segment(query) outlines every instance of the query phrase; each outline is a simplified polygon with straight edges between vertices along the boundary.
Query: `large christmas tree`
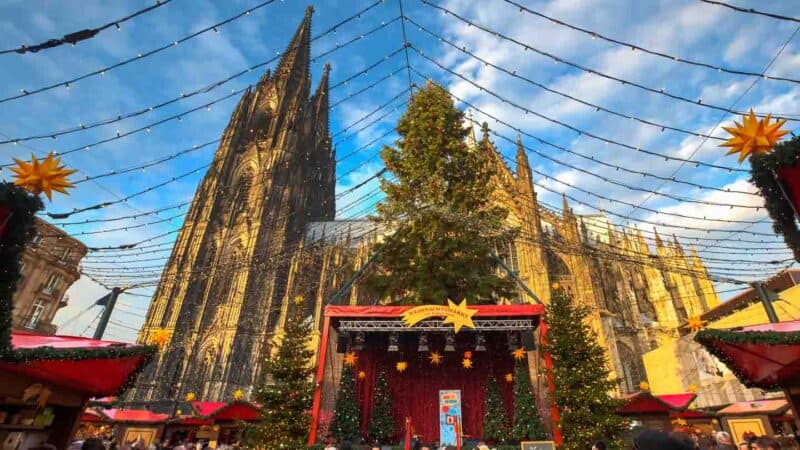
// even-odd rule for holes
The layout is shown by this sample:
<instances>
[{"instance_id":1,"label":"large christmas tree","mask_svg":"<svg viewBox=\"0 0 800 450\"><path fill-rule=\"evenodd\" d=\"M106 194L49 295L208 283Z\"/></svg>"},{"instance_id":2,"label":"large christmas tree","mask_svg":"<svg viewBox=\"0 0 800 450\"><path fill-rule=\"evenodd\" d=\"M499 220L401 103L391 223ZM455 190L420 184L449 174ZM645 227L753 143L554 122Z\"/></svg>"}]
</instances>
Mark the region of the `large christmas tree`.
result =
<instances>
[{"instance_id":1,"label":"large christmas tree","mask_svg":"<svg viewBox=\"0 0 800 450\"><path fill-rule=\"evenodd\" d=\"M483 439L492 443L501 443L505 441L508 435L509 430L507 413L500 392L498 384L494 376L490 375L486 383L483 425Z\"/></svg>"},{"instance_id":2,"label":"large christmas tree","mask_svg":"<svg viewBox=\"0 0 800 450\"><path fill-rule=\"evenodd\" d=\"M546 436L541 420L535 398L533 392L526 357L516 361L516 367L514 375L514 415L513 426L511 436L515 441L534 440L544 440Z\"/></svg>"},{"instance_id":3,"label":"large christmas tree","mask_svg":"<svg viewBox=\"0 0 800 450\"><path fill-rule=\"evenodd\" d=\"M503 226L507 211L490 203L492 170L487 149L472 149L465 143L468 130L464 128L462 112L455 107L447 91L430 82L414 94L407 110L396 127L400 136L395 147L384 147L381 154L386 167L395 177L395 181L381 179L381 186L387 197L377 207L377 219L395 233L379 246L376 262L379 268L366 282L378 296L396 303L413 304L447 304L447 300L490 303L498 297L509 297L513 292L513 283L498 273L493 251L504 246L512 236L511 231ZM482 145L489 144L486 136Z\"/></svg>"},{"instance_id":4,"label":"large christmas tree","mask_svg":"<svg viewBox=\"0 0 800 450\"><path fill-rule=\"evenodd\" d=\"M377 384L373 398L374 402L370 418L369 433L370 438L377 444L388 444L390 439L394 436L394 419L391 412L392 408L392 399L385 373L380 372L378 378Z\"/></svg>"},{"instance_id":5,"label":"large christmas tree","mask_svg":"<svg viewBox=\"0 0 800 450\"><path fill-rule=\"evenodd\" d=\"M274 355L264 361L262 380L255 393L255 401L262 405L261 420L247 427L246 436L250 448L277 449L295 449L306 448L310 424L310 417L308 413L312 406L313 384L311 376L313 372L312 357L314 353L309 346L313 323L306 317L306 309L300 297L290 306L290 312L285 325L283 339Z\"/></svg>"},{"instance_id":6,"label":"large christmas tree","mask_svg":"<svg viewBox=\"0 0 800 450\"><path fill-rule=\"evenodd\" d=\"M549 329L546 349L552 356L555 388L554 399L560 410L560 427L564 442L563 449L574 450L591 448L594 441L600 439L613 442L623 430L621 417L615 414L619 402L608 395L617 387L615 381L611 378L603 348L597 342L597 336L587 322L591 311L586 307L575 303L570 295L562 288L554 284L546 318Z\"/></svg>"},{"instance_id":7,"label":"large christmas tree","mask_svg":"<svg viewBox=\"0 0 800 450\"><path fill-rule=\"evenodd\" d=\"M357 442L359 435L359 410L356 397L355 375L354 368L355 364L350 364L346 362L343 368L340 382L335 404L334 416L329 429L330 434L336 438L338 442Z\"/></svg>"}]
</instances>

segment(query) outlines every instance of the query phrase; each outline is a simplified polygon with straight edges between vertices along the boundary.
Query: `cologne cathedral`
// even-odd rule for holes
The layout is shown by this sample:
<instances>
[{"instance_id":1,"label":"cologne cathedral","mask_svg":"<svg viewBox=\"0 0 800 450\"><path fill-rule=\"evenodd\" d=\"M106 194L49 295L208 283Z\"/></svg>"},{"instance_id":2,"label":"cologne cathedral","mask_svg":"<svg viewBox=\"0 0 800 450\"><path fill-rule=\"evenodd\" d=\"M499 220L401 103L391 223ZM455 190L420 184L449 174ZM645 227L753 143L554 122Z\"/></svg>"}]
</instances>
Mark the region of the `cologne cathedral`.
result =
<instances>
[{"instance_id":1,"label":"cologne cathedral","mask_svg":"<svg viewBox=\"0 0 800 450\"><path fill-rule=\"evenodd\" d=\"M274 71L267 71L255 87L245 92L232 115L209 170L199 186L147 314L138 341L150 343L157 334L170 336L156 360L144 370L128 396L129 401L153 403L182 398L190 391L203 401L229 400L237 389L249 394L258 380L261 362L280 337L288 306L296 296L303 296L318 331L325 304L372 304L376 301L359 284L361 269L370 263L371 250L382 234L373 221L335 221L335 156L328 129L328 65L312 95L310 77L311 9L309 9ZM677 240L663 240L657 233L649 240L655 244L655 254L641 232L619 231L601 215L585 216L573 213L565 198L560 213L538 203L530 166L522 145L518 143L515 172L508 167L495 147L489 148L496 166L495 199L509 211L508 223L519 230L518 237L499 252L508 268L547 305L551 284L556 282L570 289L575 299L592 308L593 325L605 349L621 394L637 391L645 376L641 354L677 338L685 320L719 304L705 267L694 251L683 248ZM535 301L523 288L515 298L501 300L510 303ZM473 133L470 144L478 145Z\"/></svg>"}]
</instances>

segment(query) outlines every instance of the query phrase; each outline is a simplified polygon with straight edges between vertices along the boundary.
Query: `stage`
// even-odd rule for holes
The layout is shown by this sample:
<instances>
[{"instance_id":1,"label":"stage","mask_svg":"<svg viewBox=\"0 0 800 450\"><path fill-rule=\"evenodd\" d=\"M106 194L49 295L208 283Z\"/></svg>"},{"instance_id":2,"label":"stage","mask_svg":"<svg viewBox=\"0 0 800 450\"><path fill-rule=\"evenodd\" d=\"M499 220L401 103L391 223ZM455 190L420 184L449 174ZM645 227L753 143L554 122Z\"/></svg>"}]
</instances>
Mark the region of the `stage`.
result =
<instances>
[{"instance_id":1,"label":"stage","mask_svg":"<svg viewBox=\"0 0 800 450\"><path fill-rule=\"evenodd\" d=\"M360 429L363 437L367 432L379 372L386 374L393 404L392 411L397 442L403 434L405 418L411 417L415 434L425 443L438 442L440 433L439 390L459 390L461 397L461 433L467 437L480 438L483 432L484 398L487 381L491 375L497 381L504 406L509 417L513 417L514 351L518 349L518 357L528 364L532 384L544 422L549 425L550 409L547 397L548 381L546 376L549 360L540 354L543 325L541 321L543 305L470 305L474 328L465 326L456 333L451 321L440 317L426 318L409 327L402 317L412 307L400 306L327 306L325 310L319 354L309 443L323 442L328 435L328 427L334 414L334 408L346 352L357 357L354 368L357 400L360 411ZM442 357L440 362L430 360L433 352ZM471 367L464 368L464 359L469 359ZM401 371L397 363L406 363Z\"/></svg>"}]
</instances>

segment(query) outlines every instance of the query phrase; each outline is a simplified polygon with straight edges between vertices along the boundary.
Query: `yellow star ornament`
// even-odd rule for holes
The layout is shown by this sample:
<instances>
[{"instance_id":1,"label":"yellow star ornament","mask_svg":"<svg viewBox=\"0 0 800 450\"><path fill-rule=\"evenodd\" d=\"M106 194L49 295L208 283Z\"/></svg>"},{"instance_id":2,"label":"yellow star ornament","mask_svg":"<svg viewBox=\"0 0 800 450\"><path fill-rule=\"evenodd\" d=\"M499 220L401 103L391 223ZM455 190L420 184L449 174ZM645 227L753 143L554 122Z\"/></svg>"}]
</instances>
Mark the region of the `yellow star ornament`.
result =
<instances>
[{"instance_id":1,"label":"yellow star ornament","mask_svg":"<svg viewBox=\"0 0 800 450\"><path fill-rule=\"evenodd\" d=\"M162 328L159 328L152 333L150 339L150 343L159 347L162 348L166 345L170 338L170 332Z\"/></svg>"},{"instance_id":2,"label":"yellow star ornament","mask_svg":"<svg viewBox=\"0 0 800 450\"><path fill-rule=\"evenodd\" d=\"M672 422L675 426L680 427L684 427L687 425L687 421L682 418L678 418L672 421Z\"/></svg>"},{"instance_id":3,"label":"yellow star ornament","mask_svg":"<svg viewBox=\"0 0 800 450\"><path fill-rule=\"evenodd\" d=\"M52 152L46 158L40 161L33 155L30 163L14 158L17 167L10 168L15 174L15 179L14 184L23 188L37 195L44 192L48 199L52 201L52 191L56 191L67 195L66 188L71 188L75 186L67 180L67 176L77 171L73 169L67 169L61 164L61 158L57 158Z\"/></svg>"},{"instance_id":4,"label":"yellow star ornament","mask_svg":"<svg viewBox=\"0 0 800 450\"><path fill-rule=\"evenodd\" d=\"M185 398L187 402L190 402L195 400L196 398L196 396L194 392L190 392L186 394Z\"/></svg>"},{"instance_id":5,"label":"yellow star ornament","mask_svg":"<svg viewBox=\"0 0 800 450\"><path fill-rule=\"evenodd\" d=\"M428 359L429 359L431 364L436 365L440 365L443 359L442 355L440 353L436 352L431 352Z\"/></svg>"},{"instance_id":6,"label":"yellow star ornament","mask_svg":"<svg viewBox=\"0 0 800 450\"><path fill-rule=\"evenodd\" d=\"M408 366L408 363L405 361L401 361L396 363L396 370L401 373L407 370Z\"/></svg>"},{"instance_id":7,"label":"yellow star ornament","mask_svg":"<svg viewBox=\"0 0 800 450\"><path fill-rule=\"evenodd\" d=\"M515 360L520 361L524 359L525 357L526 352L525 352L524 348L520 347L513 351L512 354Z\"/></svg>"},{"instance_id":8,"label":"yellow star ornament","mask_svg":"<svg viewBox=\"0 0 800 450\"><path fill-rule=\"evenodd\" d=\"M648 382L646 381L642 381L639 385L640 390L644 391L648 391L650 390L650 386Z\"/></svg>"},{"instance_id":9,"label":"yellow star ornament","mask_svg":"<svg viewBox=\"0 0 800 450\"><path fill-rule=\"evenodd\" d=\"M366 377L367 376L365 371L359 371L357 375L358 379L364 380Z\"/></svg>"},{"instance_id":10,"label":"yellow star ornament","mask_svg":"<svg viewBox=\"0 0 800 450\"><path fill-rule=\"evenodd\" d=\"M473 363L472 359L464 358L462 361L462 367L466 369L470 369L473 367Z\"/></svg>"},{"instance_id":11,"label":"yellow star ornament","mask_svg":"<svg viewBox=\"0 0 800 450\"><path fill-rule=\"evenodd\" d=\"M356 365L358 357L357 356L354 352L349 352L345 354L344 360L344 364L351 367Z\"/></svg>"},{"instance_id":12,"label":"yellow star ornament","mask_svg":"<svg viewBox=\"0 0 800 450\"><path fill-rule=\"evenodd\" d=\"M238 389L233 392L233 396L234 400L239 401L243 399L244 397L244 391L240 389Z\"/></svg>"},{"instance_id":13,"label":"yellow star ornament","mask_svg":"<svg viewBox=\"0 0 800 450\"><path fill-rule=\"evenodd\" d=\"M475 328L472 316L476 314L478 310L476 309L469 309L465 298L460 304L456 305L453 301L448 299L448 309L450 310L450 314L444 318L443 324L453 324L455 333L458 333L462 327Z\"/></svg>"},{"instance_id":14,"label":"yellow star ornament","mask_svg":"<svg viewBox=\"0 0 800 450\"><path fill-rule=\"evenodd\" d=\"M513 374L511 373L506 373L504 377L506 382L511 383L513 382L514 378Z\"/></svg>"},{"instance_id":15,"label":"yellow star ornament","mask_svg":"<svg viewBox=\"0 0 800 450\"><path fill-rule=\"evenodd\" d=\"M696 316L688 319L686 324L684 327L689 329L692 332L696 332L701 330L704 326L706 322L699 317L701 316Z\"/></svg>"},{"instance_id":16,"label":"yellow star ornament","mask_svg":"<svg viewBox=\"0 0 800 450\"><path fill-rule=\"evenodd\" d=\"M779 129L785 122L785 120L778 120L771 124L771 115L767 115L764 119L759 120L751 109L748 115L743 117L743 123L734 122L736 127L722 127L733 136L720 146L730 148L727 154L739 153L738 163L742 163L746 158L752 154L761 154L770 152L780 138L788 133L788 131Z\"/></svg>"}]
</instances>

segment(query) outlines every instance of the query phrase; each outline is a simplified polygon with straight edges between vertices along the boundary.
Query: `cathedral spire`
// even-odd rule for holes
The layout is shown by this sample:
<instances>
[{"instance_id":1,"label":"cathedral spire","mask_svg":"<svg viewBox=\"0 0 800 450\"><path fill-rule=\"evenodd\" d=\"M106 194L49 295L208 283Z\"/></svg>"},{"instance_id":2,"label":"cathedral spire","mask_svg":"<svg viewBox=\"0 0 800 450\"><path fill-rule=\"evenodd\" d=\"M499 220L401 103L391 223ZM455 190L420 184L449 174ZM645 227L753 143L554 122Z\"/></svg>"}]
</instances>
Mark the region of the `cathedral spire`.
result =
<instances>
[{"instance_id":1,"label":"cathedral spire","mask_svg":"<svg viewBox=\"0 0 800 450\"><path fill-rule=\"evenodd\" d=\"M566 217L571 214L571 210L568 203L566 193L562 192L562 213L564 217Z\"/></svg>"},{"instance_id":2,"label":"cathedral spire","mask_svg":"<svg viewBox=\"0 0 800 450\"><path fill-rule=\"evenodd\" d=\"M281 57L277 67L275 73L279 75L286 73L291 73L296 68L303 70L302 76L307 77L309 72L311 31L311 19L314 9L309 5L306 10L303 20L296 31L285 52Z\"/></svg>"},{"instance_id":3,"label":"cathedral spire","mask_svg":"<svg viewBox=\"0 0 800 450\"><path fill-rule=\"evenodd\" d=\"M467 138L467 143L469 148L477 149L478 145L478 142L475 130L475 121L474 121L471 109L468 109L466 115L467 124L469 127L469 132Z\"/></svg>"},{"instance_id":4,"label":"cathedral spire","mask_svg":"<svg viewBox=\"0 0 800 450\"><path fill-rule=\"evenodd\" d=\"M678 241L677 237L673 232L673 245L678 254L684 255L684 251L679 241Z\"/></svg>"},{"instance_id":5,"label":"cathedral spire","mask_svg":"<svg viewBox=\"0 0 800 450\"><path fill-rule=\"evenodd\" d=\"M328 139L329 122L328 111L329 97L328 99L329 85L329 74L332 66L329 63L324 66L322 77L313 98L315 121L317 125L318 139Z\"/></svg>"}]
</instances>

